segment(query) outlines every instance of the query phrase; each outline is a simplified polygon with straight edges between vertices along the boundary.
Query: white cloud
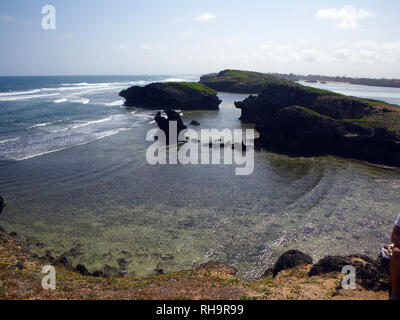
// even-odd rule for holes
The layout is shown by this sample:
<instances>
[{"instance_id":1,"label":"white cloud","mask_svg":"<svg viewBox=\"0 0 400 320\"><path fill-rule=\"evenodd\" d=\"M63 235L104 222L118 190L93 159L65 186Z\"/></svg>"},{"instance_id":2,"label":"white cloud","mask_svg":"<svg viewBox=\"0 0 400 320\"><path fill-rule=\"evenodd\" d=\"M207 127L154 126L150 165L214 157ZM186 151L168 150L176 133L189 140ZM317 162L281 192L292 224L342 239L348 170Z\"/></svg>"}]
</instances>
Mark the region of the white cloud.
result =
<instances>
[{"instance_id":1,"label":"white cloud","mask_svg":"<svg viewBox=\"0 0 400 320\"><path fill-rule=\"evenodd\" d=\"M193 50L199 50L201 47L198 45L190 45L189 44L188 49Z\"/></svg>"},{"instance_id":2,"label":"white cloud","mask_svg":"<svg viewBox=\"0 0 400 320\"><path fill-rule=\"evenodd\" d=\"M316 49L305 49L294 53L294 57L299 61L306 62L317 62L321 56L318 50Z\"/></svg>"},{"instance_id":3,"label":"white cloud","mask_svg":"<svg viewBox=\"0 0 400 320\"><path fill-rule=\"evenodd\" d=\"M346 60L350 59L353 55L351 50L347 49L336 49L333 54L334 58L338 59L339 60Z\"/></svg>"},{"instance_id":4,"label":"white cloud","mask_svg":"<svg viewBox=\"0 0 400 320\"><path fill-rule=\"evenodd\" d=\"M272 42L266 42L259 45L259 47L263 56L274 61L294 61L305 62L309 63L316 62L320 59L321 55L319 51L315 48L305 48L297 47L289 45L279 45Z\"/></svg>"},{"instance_id":5,"label":"white cloud","mask_svg":"<svg viewBox=\"0 0 400 320\"><path fill-rule=\"evenodd\" d=\"M113 50L120 51L128 51L129 49L127 45L125 44L120 44L120 45L113 48Z\"/></svg>"},{"instance_id":6,"label":"white cloud","mask_svg":"<svg viewBox=\"0 0 400 320\"><path fill-rule=\"evenodd\" d=\"M196 17L195 20L195 21L202 22L208 21L214 19L216 16L213 14L209 13L205 13L201 15Z\"/></svg>"},{"instance_id":7,"label":"white cloud","mask_svg":"<svg viewBox=\"0 0 400 320\"><path fill-rule=\"evenodd\" d=\"M354 29L358 27L358 21L366 18L373 17L375 14L371 11L364 9L359 8L355 8L354 6L347 5L339 9L334 8L326 9L322 9L318 10L315 16L318 19L326 19L338 21L336 26L340 29Z\"/></svg>"},{"instance_id":8,"label":"white cloud","mask_svg":"<svg viewBox=\"0 0 400 320\"><path fill-rule=\"evenodd\" d=\"M190 30L186 30L179 33L179 35L183 37L186 37L191 35L192 33L192 31Z\"/></svg>"},{"instance_id":9,"label":"white cloud","mask_svg":"<svg viewBox=\"0 0 400 320\"><path fill-rule=\"evenodd\" d=\"M147 50L160 49L164 47L160 45L156 45L145 43L147 44L142 44L140 47L140 49L145 50Z\"/></svg>"},{"instance_id":10,"label":"white cloud","mask_svg":"<svg viewBox=\"0 0 400 320\"><path fill-rule=\"evenodd\" d=\"M338 60L349 60L355 62L361 62L359 61L367 62L376 61L374 62L387 63L396 62L400 60L400 41L394 42L384 42L380 43L373 41L367 40L369 41L363 41L349 45L345 47L343 45L339 48L334 51L333 57Z\"/></svg>"},{"instance_id":11,"label":"white cloud","mask_svg":"<svg viewBox=\"0 0 400 320\"><path fill-rule=\"evenodd\" d=\"M143 50L149 50L153 49L153 46L149 44L144 44L139 47Z\"/></svg>"}]
</instances>

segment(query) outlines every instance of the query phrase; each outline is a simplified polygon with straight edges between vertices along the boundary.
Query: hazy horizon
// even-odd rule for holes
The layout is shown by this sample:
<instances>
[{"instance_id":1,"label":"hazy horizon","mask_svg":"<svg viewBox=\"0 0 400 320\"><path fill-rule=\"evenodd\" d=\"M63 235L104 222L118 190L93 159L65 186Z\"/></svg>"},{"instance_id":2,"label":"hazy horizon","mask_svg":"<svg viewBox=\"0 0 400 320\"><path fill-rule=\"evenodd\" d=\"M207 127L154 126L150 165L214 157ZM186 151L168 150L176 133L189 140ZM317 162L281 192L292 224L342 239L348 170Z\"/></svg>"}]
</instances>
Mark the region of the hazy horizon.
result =
<instances>
[{"instance_id":1,"label":"hazy horizon","mask_svg":"<svg viewBox=\"0 0 400 320\"><path fill-rule=\"evenodd\" d=\"M170 74L164 73L157 74L155 73L149 73L147 74L144 73L140 74L41 74L23 75L25 74L17 75L0 75L0 79L2 77L64 77L62 76L69 77L92 77L108 76L112 77L113 76L117 77L122 76L122 77L137 76L173 76L171 75L180 76L199 76L205 75L210 73L180 73L175 74L169 73ZM340 75L316 74L302 74L292 73L294 74L304 76L314 76L343 77ZM346 76L346 77L358 79L357 78L375 79L396 80L400 80L400 78L383 78L361 77L356 77ZM256 72L260 71L254 70L241 70L243 71ZM291 73L275 72L270 73L290 74ZM224 70L219 70L211 73L218 73ZM261 72L267 74L270 72Z\"/></svg>"},{"instance_id":2,"label":"hazy horizon","mask_svg":"<svg viewBox=\"0 0 400 320\"><path fill-rule=\"evenodd\" d=\"M279 2L255 0L244 3L237 0L214 2L210 0L185 2L179 0L142 2L125 0L115 2L104 0L89 0L82 3L57 0L50 1L5 0L0 3L0 39L3 49L0 53L0 76L103 75L158 75L179 74L200 75L228 69L236 69L272 73L312 74L317 75L400 79L400 3L395 0L380 1L372 0L326 1L296 0ZM46 30L42 28L42 7L49 4L56 8L56 30Z\"/></svg>"}]
</instances>

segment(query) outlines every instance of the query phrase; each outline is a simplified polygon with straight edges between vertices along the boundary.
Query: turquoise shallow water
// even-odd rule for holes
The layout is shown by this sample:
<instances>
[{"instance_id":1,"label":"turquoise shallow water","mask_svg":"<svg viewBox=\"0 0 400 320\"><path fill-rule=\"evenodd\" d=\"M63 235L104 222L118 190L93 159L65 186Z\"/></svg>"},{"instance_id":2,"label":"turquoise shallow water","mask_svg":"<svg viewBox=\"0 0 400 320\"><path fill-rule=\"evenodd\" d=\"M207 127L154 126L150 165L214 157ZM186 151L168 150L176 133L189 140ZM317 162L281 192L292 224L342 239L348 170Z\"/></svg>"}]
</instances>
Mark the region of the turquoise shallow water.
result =
<instances>
[{"instance_id":1,"label":"turquoise shallow water","mask_svg":"<svg viewBox=\"0 0 400 320\"><path fill-rule=\"evenodd\" d=\"M155 126L151 118L154 112L135 110L127 111L116 105L107 107L96 103L96 96L81 94L80 98L90 99L91 103L74 106L83 113L73 121L91 122L110 117L114 119L72 129L78 123L63 123L57 130L70 129L73 135L89 135L90 142L69 145L64 150L17 161L12 159L0 162L0 193L8 199L8 205L0 217L0 225L9 231L16 231L30 250L42 256L49 249L55 256L65 253L74 264L83 263L92 271L108 265L140 276L152 274L157 267L167 271L178 270L210 260L216 260L236 266L241 277L248 279L258 276L273 263L283 251L293 248L302 250L317 259L327 254L365 253L373 256L377 255L381 245L389 241L391 227L399 209L400 174L396 171L372 167L356 161L331 157L295 158L264 152L256 152L254 173L249 176L236 176L232 165L184 165L150 166L145 159L146 149L151 143L145 141L146 132ZM233 107L233 102L244 99L246 95L220 94L223 103L220 111L183 112L185 123L195 119L202 124L201 128L247 128L238 119L240 112ZM28 129L33 123L25 123L24 129L38 140L60 123ZM6 159L8 149L14 156L26 152L13 143L3 143L3 155ZM114 101L117 90L109 90L107 103ZM40 101L27 99L26 105L41 105ZM102 133L119 128L126 128L108 136ZM91 132L99 132L101 138L92 140ZM12 129L16 135L19 129L11 126L8 130L9 139ZM34 154L36 145L26 140ZM1 101L1 108L13 108ZM8 138L4 132L0 140Z\"/></svg>"}]
</instances>

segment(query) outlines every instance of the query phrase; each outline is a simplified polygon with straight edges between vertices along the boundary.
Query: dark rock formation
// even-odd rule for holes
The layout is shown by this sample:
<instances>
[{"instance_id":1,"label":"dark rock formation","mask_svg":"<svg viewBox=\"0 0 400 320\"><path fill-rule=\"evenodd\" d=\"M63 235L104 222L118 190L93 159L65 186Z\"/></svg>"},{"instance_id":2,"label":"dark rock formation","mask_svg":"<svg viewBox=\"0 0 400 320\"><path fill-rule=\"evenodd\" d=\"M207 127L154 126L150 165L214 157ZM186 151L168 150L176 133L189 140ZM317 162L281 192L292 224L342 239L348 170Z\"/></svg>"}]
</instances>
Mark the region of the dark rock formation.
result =
<instances>
[{"instance_id":1,"label":"dark rock formation","mask_svg":"<svg viewBox=\"0 0 400 320\"><path fill-rule=\"evenodd\" d=\"M53 262L53 265L57 267L62 267L66 269L72 271L76 269L72 266L72 265L68 260L66 256L65 255L61 255L60 257Z\"/></svg>"},{"instance_id":2,"label":"dark rock formation","mask_svg":"<svg viewBox=\"0 0 400 320\"><path fill-rule=\"evenodd\" d=\"M134 86L120 92L120 96L126 99L125 105L128 107L138 107L150 109L170 109L193 110L218 110L221 100L217 97L217 93L213 90L199 83L181 82L169 82L165 83L153 83L144 87Z\"/></svg>"},{"instance_id":3,"label":"dark rock formation","mask_svg":"<svg viewBox=\"0 0 400 320\"><path fill-rule=\"evenodd\" d=\"M45 255L41 258L42 260L50 262L52 264L54 263L56 259L54 258L51 250L46 250L45 253Z\"/></svg>"},{"instance_id":4,"label":"dark rock formation","mask_svg":"<svg viewBox=\"0 0 400 320\"><path fill-rule=\"evenodd\" d=\"M118 264L120 268L124 269L126 268L128 264L127 260L126 260L123 258L119 258L117 261Z\"/></svg>"},{"instance_id":5,"label":"dark rock formation","mask_svg":"<svg viewBox=\"0 0 400 320\"><path fill-rule=\"evenodd\" d=\"M256 147L297 156L334 155L359 159L375 163L397 166L400 166L400 108L383 102L343 96L329 91L311 88L294 83L270 83L262 93L257 96L250 96L242 102L235 102L236 107L242 109L241 120L243 121L255 123L260 136L255 142Z\"/></svg>"},{"instance_id":6,"label":"dark rock formation","mask_svg":"<svg viewBox=\"0 0 400 320\"><path fill-rule=\"evenodd\" d=\"M275 265L272 271L273 276L275 277L280 271L293 268L300 265L307 264L312 264L313 260L312 257L297 250L289 250L281 255ZM264 274L265 276L269 274L271 270L267 270Z\"/></svg>"},{"instance_id":7,"label":"dark rock formation","mask_svg":"<svg viewBox=\"0 0 400 320\"><path fill-rule=\"evenodd\" d=\"M180 115L178 112L171 110L164 110L165 114L166 112L167 118L161 116L161 112L158 112L155 117L155 120L159 128L165 133L166 137L166 143L169 144L170 133L169 132L169 123L174 120L177 124L177 134L176 139L178 139L179 134L182 130L187 129L187 128L186 124L185 126Z\"/></svg>"},{"instance_id":8,"label":"dark rock formation","mask_svg":"<svg viewBox=\"0 0 400 320\"><path fill-rule=\"evenodd\" d=\"M91 275L87 268L83 265L82 264L78 264L75 269L77 271L84 276L89 276Z\"/></svg>"},{"instance_id":9,"label":"dark rock formation","mask_svg":"<svg viewBox=\"0 0 400 320\"><path fill-rule=\"evenodd\" d=\"M91 276L96 277L110 278L111 277L123 277L124 275L125 274L118 269L109 265L105 264L103 268L103 270L97 270L92 273Z\"/></svg>"},{"instance_id":10,"label":"dark rock formation","mask_svg":"<svg viewBox=\"0 0 400 320\"><path fill-rule=\"evenodd\" d=\"M19 270L23 270L24 269L24 265L20 262L19 261L16 265L16 266Z\"/></svg>"},{"instance_id":11,"label":"dark rock formation","mask_svg":"<svg viewBox=\"0 0 400 320\"><path fill-rule=\"evenodd\" d=\"M242 110L241 120L251 122L257 122L273 115L276 111L289 106L299 106L304 107L324 116L336 119L361 119L364 115L371 114L375 111L378 115L380 112L374 109L370 102L355 98L345 96L332 92L304 86L287 81L287 83L270 83L260 95L256 96L250 96L242 102L236 102L235 106Z\"/></svg>"},{"instance_id":12,"label":"dark rock formation","mask_svg":"<svg viewBox=\"0 0 400 320\"><path fill-rule=\"evenodd\" d=\"M326 256L313 266L309 273L309 276L313 276L327 273L332 272L341 272L343 267L349 264L350 259L348 257L340 256Z\"/></svg>"},{"instance_id":13,"label":"dark rock formation","mask_svg":"<svg viewBox=\"0 0 400 320\"><path fill-rule=\"evenodd\" d=\"M98 270L94 271L91 275L91 276L96 277L102 277L106 278L109 277L109 276L100 270Z\"/></svg>"},{"instance_id":14,"label":"dark rock formation","mask_svg":"<svg viewBox=\"0 0 400 320\"><path fill-rule=\"evenodd\" d=\"M3 197L0 196L0 215L2 211L6 205L6 202Z\"/></svg>"},{"instance_id":15,"label":"dark rock formation","mask_svg":"<svg viewBox=\"0 0 400 320\"><path fill-rule=\"evenodd\" d=\"M194 126L200 126L200 123L194 120L190 122L189 125Z\"/></svg>"},{"instance_id":16,"label":"dark rock formation","mask_svg":"<svg viewBox=\"0 0 400 320\"><path fill-rule=\"evenodd\" d=\"M122 272L117 268L110 266L106 264L105 263L103 270L105 274L109 277L119 277L124 276Z\"/></svg>"},{"instance_id":17,"label":"dark rock formation","mask_svg":"<svg viewBox=\"0 0 400 320\"><path fill-rule=\"evenodd\" d=\"M343 267L347 265L351 265L355 267L356 271L356 282L366 289L378 291L379 290L389 290L391 287L391 280L389 266L389 260L380 257L374 260L364 255L352 255L348 256L326 256L313 266L308 275L312 276L324 274L332 272L341 272Z\"/></svg>"},{"instance_id":18,"label":"dark rock formation","mask_svg":"<svg viewBox=\"0 0 400 320\"><path fill-rule=\"evenodd\" d=\"M159 268L156 268L154 271L155 275L163 275L164 273L163 269Z\"/></svg>"}]
</instances>

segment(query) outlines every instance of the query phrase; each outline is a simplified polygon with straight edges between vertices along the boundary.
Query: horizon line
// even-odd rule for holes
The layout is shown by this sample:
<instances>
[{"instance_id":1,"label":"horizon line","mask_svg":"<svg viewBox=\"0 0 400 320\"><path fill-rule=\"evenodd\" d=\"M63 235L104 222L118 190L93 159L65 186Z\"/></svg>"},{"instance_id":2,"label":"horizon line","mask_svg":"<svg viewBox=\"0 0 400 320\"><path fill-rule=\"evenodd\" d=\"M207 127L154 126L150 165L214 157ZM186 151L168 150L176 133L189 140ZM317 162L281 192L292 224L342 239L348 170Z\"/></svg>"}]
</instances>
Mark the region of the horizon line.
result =
<instances>
[{"instance_id":1,"label":"horizon line","mask_svg":"<svg viewBox=\"0 0 400 320\"><path fill-rule=\"evenodd\" d=\"M68 77L97 76L173 76L171 75L180 76L199 76L208 74L213 73L218 73L219 71L215 72L197 73L148 73L126 74L36 74L28 75L30 74L4 75L0 75L0 78L9 77ZM222 70L236 70L252 72L256 72L266 74L276 74L291 75L291 74L299 76L312 76L331 77L361 79L365 79L388 80L400 80L400 76L397 78L377 77L377 78L362 76L337 75L317 74L310 73L308 74L296 73L292 72L288 73L280 72L267 72L248 70L234 69L228 68Z\"/></svg>"}]
</instances>

